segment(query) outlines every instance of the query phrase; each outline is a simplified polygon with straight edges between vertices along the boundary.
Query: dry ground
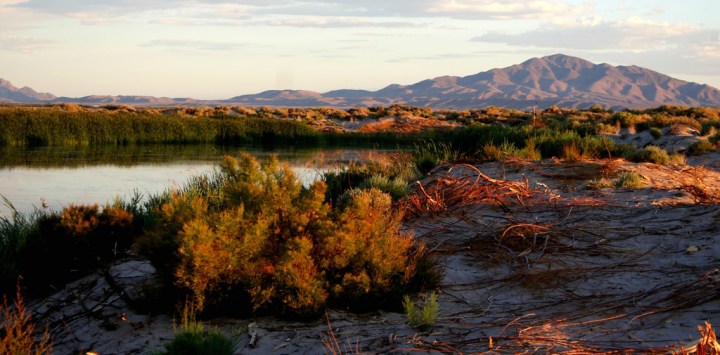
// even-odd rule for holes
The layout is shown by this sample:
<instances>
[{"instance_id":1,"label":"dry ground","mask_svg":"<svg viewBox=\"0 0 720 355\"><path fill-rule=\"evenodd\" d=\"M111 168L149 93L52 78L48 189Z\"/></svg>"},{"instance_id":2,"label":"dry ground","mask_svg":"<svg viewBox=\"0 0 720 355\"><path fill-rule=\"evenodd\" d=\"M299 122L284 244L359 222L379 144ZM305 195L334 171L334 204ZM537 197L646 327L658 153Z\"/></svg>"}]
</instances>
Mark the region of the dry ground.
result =
<instances>
[{"instance_id":1,"label":"dry ground","mask_svg":"<svg viewBox=\"0 0 720 355\"><path fill-rule=\"evenodd\" d=\"M251 320L213 319L206 323L238 337L237 353L250 354L324 354L323 340L328 338L328 320L343 350L368 352L533 353L643 352L662 353L681 345L689 346L700 337L697 328L706 321L720 326L720 193L719 172L701 167L683 166L664 167L646 163L629 163L621 160L569 162L547 160L539 162L511 161L470 166L447 166L436 169L422 184L418 196L408 201L408 226L435 251L446 271L439 289L440 315L432 330L421 333L406 325L404 314L380 311L359 315L331 309L325 319L307 323L286 322L269 317ZM145 353L160 348L173 337L173 321L169 315L135 311L131 305L138 300L136 290L143 292L153 284L152 269L146 262L136 260L120 264L104 275L90 276L33 305L37 320L49 322L57 353L80 353L91 350L101 354ZM624 171L633 171L644 178L647 188L626 191L614 187L598 188L612 183Z\"/></svg>"}]
</instances>

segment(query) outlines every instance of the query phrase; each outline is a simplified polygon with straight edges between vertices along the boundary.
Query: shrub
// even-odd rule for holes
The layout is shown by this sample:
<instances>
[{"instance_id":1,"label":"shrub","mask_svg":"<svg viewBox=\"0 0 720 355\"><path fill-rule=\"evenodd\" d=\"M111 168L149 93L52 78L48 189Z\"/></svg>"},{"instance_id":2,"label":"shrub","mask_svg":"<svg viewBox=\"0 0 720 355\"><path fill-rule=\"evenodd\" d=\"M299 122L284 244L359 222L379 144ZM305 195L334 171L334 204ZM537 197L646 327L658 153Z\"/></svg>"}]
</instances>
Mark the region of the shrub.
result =
<instances>
[{"instance_id":1,"label":"shrub","mask_svg":"<svg viewBox=\"0 0 720 355\"><path fill-rule=\"evenodd\" d=\"M712 135L711 134L708 138L708 141L717 146L720 142L720 133L716 133Z\"/></svg>"},{"instance_id":2,"label":"shrub","mask_svg":"<svg viewBox=\"0 0 720 355\"><path fill-rule=\"evenodd\" d=\"M408 325L422 331L429 329L437 320L439 311L439 304L435 292L432 292L423 305L421 310L419 310L409 296L404 296L403 301L403 306L407 320Z\"/></svg>"},{"instance_id":3,"label":"shrub","mask_svg":"<svg viewBox=\"0 0 720 355\"><path fill-rule=\"evenodd\" d=\"M699 140L690 145L685 153L689 156L695 156L702 155L707 153L714 152L716 148L715 144L714 144L708 140Z\"/></svg>"},{"instance_id":4,"label":"shrub","mask_svg":"<svg viewBox=\"0 0 720 355\"><path fill-rule=\"evenodd\" d=\"M607 179L603 177L603 178L593 180L589 181L586 185L586 188L592 190L597 190L606 188L610 188L614 186L612 182Z\"/></svg>"},{"instance_id":5,"label":"shrub","mask_svg":"<svg viewBox=\"0 0 720 355\"><path fill-rule=\"evenodd\" d=\"M35 210L30 216L26 216L16 210L12 203L3 196L0 195L10 213L10 217L0 216L0 295L5 296L9 296L17 282L20 270L20 256L25 248L27 239L29 235L36 233L37 225L37 221L43 213L41 211Z\"/></svg>"},{"instance_id":6,"label":"shrub","mask_svg":"<svg viewBox=\"0 0 720 355\"><path fill-rule=\"evenodd\" d=\"M26 307L18 286L15 300L13 305L8 303L7 297L4 297L4 301L0 308L0 354L52 354L52 342L47 327L39 338L36 338L35 326L30 315L30 311Z\"/></svg>"},{"instance_id":7,"label":"shrub","mask_svg":"<svg viewBox=\"0 0 720 355\"><path fill-rule=\"evenodd\" d=\"M392 178L385 175L376 174L368 178L359 184L359 188L365 190L374 188L390 195L393 201L397 201L406 196L409 192L409 187L408 182L396 177L397 178Z\"/></svg>"},{"instance_id":8,"label":"shrub","mask_svg":"<svg viewBox=\"0 0 720 355\"><path fill-rule=\"evenodd\" d=\"M686 163L686 156L680 153L673 153L669 155L669 165L685 165Z\"/></svg>"},{"instance_id":9,"label":"shrub","mask_svg":"<svg viewBox=\"0 0 720 355\"><path fill-rule=\"evenodd\" d=\"M186 303L182 313L182 318L179 332L176 333L174 339L164 347L164 351L155 352L152 354L161 355L231 355L235 353L235 348L236 342L218 330L207 331L203 325L195 320L194 305Z\"/></svg>"},{"instance_id":10,"label":"shrub","mask_svg":"<svg viewBox=\"0 0 720 355\"><path fill-rule=\"evenodd\" d=\"M616 181L615 183L615 187L622 189L632 190L645 188L647 185L643 178L637 173L633 171L624 171Z\"/></svg>"},{"instance_id":11,"label":"shrub","mask_svg":"<svg viewBox=\"0 0 720 355\"><path fill-rule=\"evenodd\" d=\"M482 147L482 159L490 161L500 161L504 159L503 151L499 147L492 143L488 143Z\"/></svg>"},{"instance_id":12,"label":"shrub","mask_svg":"<svg viewBox=\"0 0 720 355\"><path fill-rule=\"evenodd\" d=\"M429 140L416 145L413 154L415 165L418 170L421 174L426 174L435 167L441 164L454 162L458 160L460 155L458 151L453 149L451 144Z\"/></svg>"},{"instance_id":13,"label":"shrub","mask_svg":"<svg viewBox=\"0 0 720 355\"><path fill-rule=\"evenodd\" d=\"M332 203L336 203L339 197L349 190L356 188L364 189L375 188L392 195L394 202L407 195L409 189L408 182L417 179L417 172L412 165L399 161L389 165L385 165L375 162L370 162L363 164L352 164L346 168L341 170L328 172L324 173L322 179L327 186L326 195L326 199Z\"/></svg>"},{"instance_id":14,"label":"shrub","mask_svg":"<svg viewBox=\"0 0 720 355\"><path fill-rule=\"evenodd\" d=\"M630 160L634 162L648 162L657 164L662 165L668 165L670 162L670 158L667 152L663 149L657 146L650 145L641 150L637 151L630 155Z\"/></svg>"},{"instance_id":15,"label":"shrub","mask_svg":"<svg viewBox=\"0 0 720 355\"><path fill-rule=\"evenodd\" d=\"M160 208L157 228L149 232L140 250L152 260L200 310L231 304L243 312L272 312L294 317L312 317L318 315L328 303L338 303L356 309L397 302L402 292L420 287L429 279L434 283L432 262L422 244L417 244L410 235L400 231L402 214L393 207L391 197L374 187L367 190L349 189L339 199L334 209L326 200L326 184L319 180L306 189L287 165L281 165L275 158L261 164L248 154L236 158L226 157L222 165L222 187L217 195L201 196L189 193L173 194L172 199Z\"/></svg>"},{"instance_id":16,"label":"shrub","mask_svg":"<svg viewBox=\"0 0 720 355\"><path fill-rule=\"evenodd\" d=\"M562 159L573 162L576 162L581 160L582 156L580 149L575 143L571 143L573 144L567 144L563 145L563 149L561 157Z\"/></svg>"},{"instance_id":17,"label":"shrub","mask_svg":"<svg viewBox=\"0 0 720 355\"><path fill-rule=\"evenodd\" d=\"M651 127L650 129L649 127L649 132L654 139L658 139L663 136L663 134L662 130L656 127Z\"/></svg>"},{"instance_id":18,"label":"shrub","mask_svg":"<svg viewBox=\"0 0 720 355\"><path fill-rule=\"evenodd\" d=\"M43 214L35 220L35 225L26 238L25 244L18 256L19 272L26 280L27 285L42 290L52 286L61 286L65 283L85 275L121 257L131 247L135 233L135 227L133 223L133 215L119 207L107 206L101 211L97 205L69 205L59 213ZM53 265L49 269L46 265ZM36 261L43 260L42 264Z\"/></svg>"}]
</instances>

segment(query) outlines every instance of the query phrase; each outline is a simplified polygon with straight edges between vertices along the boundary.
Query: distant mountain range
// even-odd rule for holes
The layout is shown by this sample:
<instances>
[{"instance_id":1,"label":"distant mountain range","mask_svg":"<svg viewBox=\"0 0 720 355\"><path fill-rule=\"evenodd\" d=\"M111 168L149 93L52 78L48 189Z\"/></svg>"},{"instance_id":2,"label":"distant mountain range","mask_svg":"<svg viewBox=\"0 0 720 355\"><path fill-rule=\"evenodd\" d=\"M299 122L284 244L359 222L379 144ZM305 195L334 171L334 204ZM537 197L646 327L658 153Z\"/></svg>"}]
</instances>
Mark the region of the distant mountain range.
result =
<instances>
[{"instance_id":1,"label":"distant mountain range","mask_svg":"<svg viewBox=\"0 0 720 355\"><path fill-rule=\"evenodd\" d=\"M614 66L607 64L595 64L583 59L560 54L538 58L532 58L520 64L463 77L445 76L426 80L410 85L390 85L378 91L354 90L345 89L321 93L303 90L274 90L222 100L198 100L187 98L177 98L138 96L89 96L78 98L56 97L52 94L38 93L28 87L18 89L0 78L0 102L41 103L57 103L68 102L95 105L119 104L140 105L228 105L294 107L316 107L323 106L344 108L399 104L405 104L442 109L466 109L493 106L526 110L534 107L545 108L552 106L567 108L589 108L592 104L614 109L629 108L646 108L669 104L674 105L720 107L720 90L710 86L684 81L639 66Z\"/></svg>"}]
</instances>

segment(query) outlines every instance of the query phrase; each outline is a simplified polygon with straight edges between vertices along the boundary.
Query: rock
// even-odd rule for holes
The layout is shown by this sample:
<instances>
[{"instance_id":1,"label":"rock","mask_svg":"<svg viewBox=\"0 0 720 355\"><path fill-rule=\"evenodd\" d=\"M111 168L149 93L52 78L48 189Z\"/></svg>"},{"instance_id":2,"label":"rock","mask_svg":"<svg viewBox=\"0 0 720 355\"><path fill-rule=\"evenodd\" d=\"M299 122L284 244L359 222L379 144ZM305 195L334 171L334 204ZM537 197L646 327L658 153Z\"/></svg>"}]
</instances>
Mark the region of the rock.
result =
<instances>
[{"instance_id":1,"label":"rock","mask_svg":"<svg viewBox=\"0 0 720 355\"><path fill-rule=\"evenodd\" d=\"M156 270L148 260L130 260L111 267L107 273L108 282L114 286L118 292L120 296L124 297L128 303L139 309L145 309L149 306L156 304L163 291L164 282L157 274Z\"/></svg>"}]
</instances>

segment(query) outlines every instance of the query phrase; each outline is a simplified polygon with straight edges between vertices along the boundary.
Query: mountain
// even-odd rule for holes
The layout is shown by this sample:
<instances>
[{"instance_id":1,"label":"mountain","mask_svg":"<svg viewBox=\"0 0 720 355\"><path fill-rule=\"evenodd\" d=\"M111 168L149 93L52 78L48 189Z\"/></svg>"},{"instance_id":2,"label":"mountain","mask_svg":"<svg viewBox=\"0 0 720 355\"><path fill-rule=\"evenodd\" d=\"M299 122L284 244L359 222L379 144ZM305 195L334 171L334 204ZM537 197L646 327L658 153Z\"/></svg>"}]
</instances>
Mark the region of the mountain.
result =
<instances>
[{"instance_id":1,"label":"mountain","mask_svg":"<svg viewBox=\"0 0 720 355\"><path fill-rule=\"evenodd\" d=\"M19 89L14 86L8 81L0 78L0 102L12 102L29 103L52 100L56 98L54 95L46 93L39 93L30 88L26 87Z\"/></svg>"},{"instance_id":2,"label":"mountain","mask_svg":"<svg viewBox=\"0 0 720 355\"><path fill-rule=\"evenodd\" d=\"M532 58L520 64L463 77L445 76L426 80L407 86L394 84L377 91L347 90L337 90L322 94L305 91L283 91L282 95L270 96L263 93L256 95L247 95L230 98L227 102L249 105L288 106L335 106L344 107L401 104L447 109L462 109L495 106L519 109L544 108L552 106L571 108L587 108L597 104L610 108L643 108L672 105L720 107L720 91L710 86L678 80L651 70L635 66L614 66L607 64L594 64L583 59L560 54L538 58Z\"/></svg>"},{"instance_id":3,"label":"mountain","mask_svg":"<svg viewBox=\"0 0 720 355\"><path fill-rule=\"evenodd\" d=\"M25 102L70 102L99 105L114 104L147 105L226 105L300 107L324 106L341 108L401 104L429 107L437 109L466 109L493 106L527 110L534 107L543 108L554 106L569 108L588 108L594 105L615 109L656 107L662 105L674 105L720 107L720 91L710 86L684 81L639 66L614 66L607 64L595 64L583 59L560 54L538 58L533 58L519 64L462 77L454 76L443 76L409 85L393 84L377 91L340 89L323 93L304 90L273 90L255 94L238 96L225 100L204 101L185 98L160 98L144 96L88 96L80 98L57 98L49 94L39 94L28 88L16 89L8 82L0 79L0 101Z\"/></svg>"}]
</instances>

